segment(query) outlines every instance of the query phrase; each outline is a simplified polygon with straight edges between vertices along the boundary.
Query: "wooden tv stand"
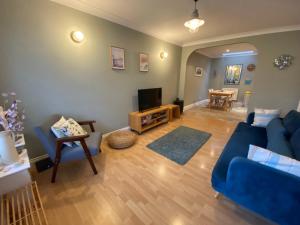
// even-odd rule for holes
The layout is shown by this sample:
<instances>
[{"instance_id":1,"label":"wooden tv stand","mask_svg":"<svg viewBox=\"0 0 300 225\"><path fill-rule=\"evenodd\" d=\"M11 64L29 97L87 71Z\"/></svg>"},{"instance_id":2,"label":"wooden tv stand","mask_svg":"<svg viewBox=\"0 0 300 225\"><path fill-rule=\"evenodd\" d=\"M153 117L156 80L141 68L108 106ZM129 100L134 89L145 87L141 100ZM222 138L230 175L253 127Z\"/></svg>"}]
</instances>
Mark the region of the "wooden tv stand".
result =
<instances>
[{"instance_id":1,"label":"wooden tv stand","mask_svg":"<svg viewBox=\"0 0 300 225\"><path fill-rule=\"evenodd\" d=\"M152 109L144 112L140 112L138 111L129 113L129 125L131 129L136 131L140 134L145 131L164 123L168 122L174 118L179 118L180 116L180 110L179 106L169 104L171 105L165 105L161 106L158 108Z\"/></svg>"}]
</instances>

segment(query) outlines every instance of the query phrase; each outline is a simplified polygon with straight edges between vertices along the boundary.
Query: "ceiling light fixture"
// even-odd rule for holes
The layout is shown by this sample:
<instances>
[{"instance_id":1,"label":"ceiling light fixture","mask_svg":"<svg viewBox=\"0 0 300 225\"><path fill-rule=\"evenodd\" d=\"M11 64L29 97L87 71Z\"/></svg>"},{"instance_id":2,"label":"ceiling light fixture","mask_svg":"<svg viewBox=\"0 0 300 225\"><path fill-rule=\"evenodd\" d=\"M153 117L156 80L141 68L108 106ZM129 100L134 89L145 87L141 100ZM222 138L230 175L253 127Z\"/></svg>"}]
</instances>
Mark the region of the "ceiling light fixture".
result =
<instances>
[{"instance_id":1,"label":"ceiling light fixture","mask_svg":"<svg viewBox=\"0 0 300 225\"><path fill-rule=\"evenodd\" d=\"M205 21L199 18L199 13L197 7L196 9L197 4L196 6L198 0L194 0L195 2L195 7L193 12L191 16L191 19L185 22L184 25L184 26L188 28L191 33L194 33L198 31L200 26L202 26L205 22Z\"/></svg>"}]
</instances>

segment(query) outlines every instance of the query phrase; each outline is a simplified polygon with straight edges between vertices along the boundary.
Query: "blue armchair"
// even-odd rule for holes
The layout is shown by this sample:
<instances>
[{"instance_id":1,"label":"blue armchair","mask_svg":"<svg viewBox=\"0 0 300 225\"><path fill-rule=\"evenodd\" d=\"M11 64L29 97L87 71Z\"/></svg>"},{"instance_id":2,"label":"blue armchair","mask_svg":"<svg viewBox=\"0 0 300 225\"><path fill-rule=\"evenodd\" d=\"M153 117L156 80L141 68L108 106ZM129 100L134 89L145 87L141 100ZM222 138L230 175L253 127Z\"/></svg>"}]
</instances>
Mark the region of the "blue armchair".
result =
<instances>
[{"instance_id":1,"label":"blue armchair","mask_svg":"<svg viewBox=\"0 0 300 225\"><path fill-rule=\"evenodd\" d=\"M60 162L65 163L70 161L81 160L87 158L95 175L97 174L97 170L91 157L94 156L101 152L100 146L102 137L101 133L95 131L93 124L96 121L79 121L78 123L81 125L89 125L92 133L85 135L69 137L60 138L56 138L53 134L49 128L46 130L40 126L34 128L36 134L39 139L46 150L49 156L54 163L52 176L51 181L53 183L55 182L58 166ZM73 142L78 141L82 144L79 146L75 145L70 147L63 145L66 142Z\"/></svg>"}]
</instances>

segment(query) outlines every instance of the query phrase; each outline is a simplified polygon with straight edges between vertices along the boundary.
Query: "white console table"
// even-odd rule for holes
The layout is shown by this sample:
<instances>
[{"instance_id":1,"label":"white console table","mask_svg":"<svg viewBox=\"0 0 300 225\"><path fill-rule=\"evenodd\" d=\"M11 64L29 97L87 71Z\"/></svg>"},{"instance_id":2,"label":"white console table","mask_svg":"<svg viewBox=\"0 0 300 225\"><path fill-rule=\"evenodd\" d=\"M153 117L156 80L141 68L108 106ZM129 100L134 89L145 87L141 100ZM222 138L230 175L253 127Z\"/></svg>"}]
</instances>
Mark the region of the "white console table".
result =
<instances>
[{"instance_id":1,"label":"white console table","mask_svg":"<svg viewBox=\"0 0 300 225\"><path fill-rule=\"evenodd\" d=\"M28 155L26 149L22 149L19 155L20 157L18 162L13 164L7 165L1 165L0 163L0 195L13 191L26 185L31 182L31 177L28 169L30 168L30 164Z\"/></svg>"}]
</instances>

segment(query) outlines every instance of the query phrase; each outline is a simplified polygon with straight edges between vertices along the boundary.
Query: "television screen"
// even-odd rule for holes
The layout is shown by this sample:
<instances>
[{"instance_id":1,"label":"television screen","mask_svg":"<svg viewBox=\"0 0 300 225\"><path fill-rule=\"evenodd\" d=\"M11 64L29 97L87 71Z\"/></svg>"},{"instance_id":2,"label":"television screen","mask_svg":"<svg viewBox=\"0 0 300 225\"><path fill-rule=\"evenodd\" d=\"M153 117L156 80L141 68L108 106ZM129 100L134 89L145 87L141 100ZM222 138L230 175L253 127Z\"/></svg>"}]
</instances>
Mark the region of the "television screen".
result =
<instances>
[{"instance_id":1,"label":"television screen","mask_svg":"<svg viewBox=\"0 0 300 225\"><path fill-rule=\"evenodd\" d=\"M154 88L150 89L139 89L138 92L138 100L139 110L140 112L154 108L160 107L162 103L162 88Z\"/></svg>"}]
</instances>

